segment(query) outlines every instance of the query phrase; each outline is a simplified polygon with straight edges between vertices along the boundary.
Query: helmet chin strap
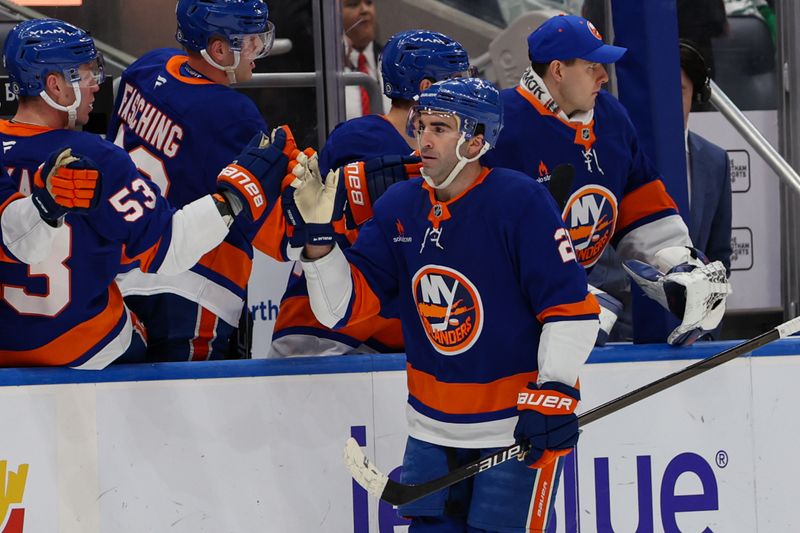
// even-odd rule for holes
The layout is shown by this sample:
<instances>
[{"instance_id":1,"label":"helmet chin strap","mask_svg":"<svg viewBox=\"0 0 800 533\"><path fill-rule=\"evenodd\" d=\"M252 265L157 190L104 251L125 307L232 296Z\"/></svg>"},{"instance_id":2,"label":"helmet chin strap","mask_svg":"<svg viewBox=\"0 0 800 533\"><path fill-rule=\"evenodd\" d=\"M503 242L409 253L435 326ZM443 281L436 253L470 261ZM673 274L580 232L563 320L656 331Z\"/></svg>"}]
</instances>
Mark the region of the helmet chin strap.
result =
<instances>
[{"instance_id":1,"label":"helmet chin strap","mask_svg":"<svg viewBox=\"0 0 800 533\"><path fill-rule=\"evenodd\" d=\"M44 90L40 93L40 97L51 107L58 110L67 112L68 116L68 129L76 129L77 111L82 99L80 88L78 82L73 82L71 85L75 94L75 100L72 104L65 106L58 104L47 94L46 90Z\"/></svg>"},{"instance_id":2,"label":"helmet chin strap","mask_svg":"<svg viewBox=\"0 0 800 533\"><path fill-rule=\"evenodd\" d=\"M214 67L225 72L231 85L236 83L236 77L235 70L238 66L240 62L240 52L232 49L234 56L234 63L230 66L222 66L217 63L211 58L206 49L202 49L200 53L204 60Z\"/></svg>"},{"instance_id":3,"label":"helmet chin strap","mask_svg":"<svg viewBox=\"0 0 800 533\"><path fill-rule=\"evenodd\" d=\"M466 134L462 133L460 138L455 148L455 150L458 161L443 182L437 185L430 176L425 173L424 166L421 170L421 174L425 182L431 187L435 189L444 189L450 185L454 180L466 164L477 160L490 149L490 145L484 142L483 146L477 155L471 158L466 158L460 154L460 149L464 142L466 142Z\"/></svg>"}]
</instances>

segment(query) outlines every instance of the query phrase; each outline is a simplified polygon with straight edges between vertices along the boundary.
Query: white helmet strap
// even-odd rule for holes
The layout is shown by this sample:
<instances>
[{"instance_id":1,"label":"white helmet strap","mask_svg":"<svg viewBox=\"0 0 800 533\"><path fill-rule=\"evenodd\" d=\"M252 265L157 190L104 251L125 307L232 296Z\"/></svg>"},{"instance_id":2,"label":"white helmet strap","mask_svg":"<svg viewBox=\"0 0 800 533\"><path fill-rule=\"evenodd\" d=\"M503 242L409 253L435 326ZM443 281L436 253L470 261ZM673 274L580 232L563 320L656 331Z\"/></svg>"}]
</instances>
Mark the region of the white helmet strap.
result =
<instances>
[{"instance_id":1,"label":"white helmet strap","mask_svg":"<svg viewBox=\"0 0 800 533\"><path fill-rule=\"evenodd\" d=\"M76 81L71 83L75 96L75 101L67 106L58 105L47 93L45 89L41 91L40 96L48 105L57 110L67 112L68 116L68 129L75 129L77 118L77 111L82 99L79 83Z\"/></svg>"},{"instance_id":2,"label":"white helmet strap","mask_svg":"<svg viewBox=\"0 0 800 533\"><path fill-rule=\"evenodd\" d=\"M211 58L206 49L202 49L200 53L204 60L212 66L225 72L231 85L236 83L236 77L235 70L238 66L240 61L240 51L236 50L232 50L234 55L234 63L230 66L221 66Z\"/></svg>"},{"instance_id":3,"label":"white helmet strap","mask_svg":"<svg viewBox=\"0 0 800 533\"><path fill-rule=\"evenodd\" d=\"M449 186L459 174L466 164L477 160L490 149L490 145L485 142L477 155L471 158L467 158L461 155L460 150L461 146L466 142L466 134L462 133L455 148L456 156L458 161L443 182L437 185L430 176L425 173L424 166L421 170L421 174L425 182L431 187L435 189L443 189Z\"/></svg>"}]
</instances>

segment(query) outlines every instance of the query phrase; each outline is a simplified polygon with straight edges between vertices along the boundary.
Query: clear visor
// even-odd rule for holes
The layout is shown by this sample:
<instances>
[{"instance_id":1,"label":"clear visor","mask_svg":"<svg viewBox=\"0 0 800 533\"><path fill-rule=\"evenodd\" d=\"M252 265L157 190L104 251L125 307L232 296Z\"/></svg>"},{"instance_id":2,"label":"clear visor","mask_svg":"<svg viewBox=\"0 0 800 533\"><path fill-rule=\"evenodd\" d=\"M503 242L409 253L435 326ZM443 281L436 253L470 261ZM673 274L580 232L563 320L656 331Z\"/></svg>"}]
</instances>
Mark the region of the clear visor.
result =
<instances>
[{"instance_id":1,"label":"clear visor","mask_svg":"<svg viewBox=\"0 0 800 533\"><path fill-rule=\"evenodd\" d=\"M479 72L478 67L474 66L475 65L470 65L467 70L459 72L455 72L447 76L445 79L464 78L472 78L479 77Z\"/></svg>"},{"instance_id":2,"label":"clear visor","mask_svg":"<svg viewBox=\"0 0 800 533\"><path fill-rule=\"evenodd\" d=\"M450 136L459 137L463 134L467 140L474 135L477 125L477 121L469 117L444 109L417 105L411 108L407 124L407 134L418 139L423 133L428 132L440 137Z\"/></svg>"},{"instance_id":3,"label":"clear visor","mask_svg":"<svg viewBox=\"0 0 800 533\"><path fill-rule=\"evenodd\" d=\"M70 69L63 71L64 78L70 83L77 83L82 88L90 87L102 84L105 79L105 69L104 60L102 54L98 52L96 58L92 61Z\"/></svg>"},{"instance_id":4,"label":"clear visor","mask_svg":"<svg viewBox=\"0 0 800 533\"><path fill-rule=\"evenodd\" d=\"M240 52L243 59L250 61L262 58L267 56L273 47L275 34L275 29L273 23L268 21L267 24L267 31L262 33L230 36L230 44L232 49Z\"/></svg>"}]
</instances>

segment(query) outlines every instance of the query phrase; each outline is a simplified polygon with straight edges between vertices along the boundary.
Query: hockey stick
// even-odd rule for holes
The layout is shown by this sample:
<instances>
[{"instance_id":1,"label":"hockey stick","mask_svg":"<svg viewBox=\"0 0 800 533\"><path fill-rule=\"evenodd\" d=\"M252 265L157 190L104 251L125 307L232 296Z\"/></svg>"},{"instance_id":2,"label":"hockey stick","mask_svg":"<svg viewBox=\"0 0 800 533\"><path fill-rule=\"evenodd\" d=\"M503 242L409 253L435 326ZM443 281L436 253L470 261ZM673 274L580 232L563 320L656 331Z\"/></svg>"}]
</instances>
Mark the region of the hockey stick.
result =
<instances>
[{"instance_id":1,"label":"hockey stick","mask_svg":"<svg viewBox=\"0 0 800 533\"><path fill-rule=\"evenodd\" d=\"M513 458L521 458L529 450L520 444L515 444L482 458L462 466L437 479L418 484L406 484L395 482L379 471L366 457L356 441L351 438L347 441L344 453L345 462L355 480L370 493L395 506L409 503L452 485ZM788 321L768 331L717 354L634 390L584 413L578 417L579 425L584 426L732 360L778 339L786 337L800 331L800 317Z\"/></svg>"}]
</instances>

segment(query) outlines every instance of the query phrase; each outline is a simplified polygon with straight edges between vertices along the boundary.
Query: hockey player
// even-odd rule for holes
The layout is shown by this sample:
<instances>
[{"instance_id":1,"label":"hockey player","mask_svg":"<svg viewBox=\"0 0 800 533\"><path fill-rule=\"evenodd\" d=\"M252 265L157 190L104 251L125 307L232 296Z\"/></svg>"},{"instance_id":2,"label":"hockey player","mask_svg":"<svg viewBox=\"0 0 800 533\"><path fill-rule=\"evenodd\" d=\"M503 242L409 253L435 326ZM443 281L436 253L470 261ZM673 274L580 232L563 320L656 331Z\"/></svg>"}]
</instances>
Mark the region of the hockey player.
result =
<instances>
[{"instance_id":1,"label":"hockey player","mask_svg":"<svg viewBox=\"0 0 800 533\"><path fill-rule=\"evenodd\" d=\"M256 218L276 204L259 181L269 178L276 147L259 148L260 134L215 181L220 194L205 195L175 211L159 193L158 187L139 173L125 152L97 135L67 129L85 124L103 76L103 60L87 33L76 27L55 19L34 19L15 25L4 42L4 58L14 92L19 96L19 108L13 119L0 122L5 171L0 178L0 366L66 365L87 369L100 369L119 357L132 361L144 358L145 347L133 313L128 312L114 279L125 261L145 271L173 275L184 271L223 240L235 215ZM38 172L37 167L54 150L58 150ZM285 174L285 166L274 179L278 184Z\"/></svg>"},{"instance_id":2,"label":"hockey player","mask_svg":"<svg viewBox=\"0 0 800 533\"><path fill-rule=\"evenodd\" d=\"M393 181L407 179L405 164L415 160L404 157L412 153L416 142L406 131L408 113L416 97L434 82L466 74L470 67L467 53L458 42L441 33L424 30L409 30L393 35L382 50L381 61L384 93L392 102L388 115L368 115L343 122L332 131L319 155L320 169L323 174L353 162L388 156L381 163L383 172L368 183L357 176L342 183L350 199L348 206L349 231L338 234L337 241L342 249L347 248L357 236L357 228L371 216L371 206ZM298 264L283 297L274 330L270 357L280 357L294 355L326 355L373 352L389 353L404 351L399 321L378 316L368 322L334 331L316 321L309 305L305 279ZM363 166L350 169L366 176ZM386 166L389 161L397 162L395 166Z\"/></svg>"},{"instance_id":3,"label":"hockey player","mask_svg":"<svg viewBox=\"0 0 800 533\"><path fill-rule=\"evenodd\" d=\"M230 84L251 79L255 60L268 54L273 44L274 28L268 17L267 5L261 0L179 0L176 7L177 25L176 39L186 50L157 49L142 56L123 72L107 137L128 152L140 171L155 181L171 204L180 207L216 190L216 172L237 154L258 131L267 131L267 125L252 100L231 88ZM169 277L135 270L121 277L120 286L126 301L148 328L150 360L203 360L238 356L229 349L230 340L242 317L243 328L249 328L248 314L242 315L253 258L252 241L268 255L281 259L280 245L256 236L259 227L277 228L276 233L282 234L281 220L264 225L262 221L249 222L240 219L235 223L223 244L204 257L189 272ZM279 133L278 145L282 146L284 133ZM287 139L287 151L292 148L293 139ZM278 208L274 216L283 216Z\"/></svg>"},{"instance_id":4,"label":"hockey player","mask_svg":"<svg viewBox=\"0 0 800 533\"><path fill-rule=\"evenodd\" d=\"M578 261L588 269L596 263L607 245L612 244L622 259L649 262L657 269L646 269L642 263L632 263L634 278L649 295L682 318L682 323L667 337L670 344L689 344L705 332L715 328L724 314L726 296L730 289L723 266L718 261L705 266L700 253L694 249L687 229L657 172L639 146L636 132L626 112L619 102L600 88L609 79L604 65L618 60L627 49L604 44L599 33L590 22L578 16L556 16L546 21L527 38L531 65L523 74L519 86L501 91L507 120L496 147L483 158L486 165L513 168L546 183L550 179L549 168L570 162L576 170L571 192L562 214L570 233ZM612 327L613 320L604 323Z\"/></svg>"},{"instance_id":5,"label":"hockey player","mask_svg":"<svg viewBox=\"0 0 800 533\"><path fill-rule=\"evenodd\" d=\"M423 163L422 177L393 185L374 206L374 218L364 224L354 245L344 252L332 242L330 222L338 217L336 188L343 171L330 172L324 185L318 179L314 156L295 167L294 195L283 200L287 218L306 239L292 239L292 245L303 245L302 265L307 277L312 309L323 324L336 328L371 319L388 305L396 307L401 319L407 354L409 436L403 463L402 483L420 483L441 476L450 469L515 441L530 442L532 449L524 462L509 461L458 485L399 508L400 514L412 518L410 531L466 531L467 526L483 531L544 531L551 511L563 457L577 442L578 373L596 338L599 306L587 289L585 272L578 262L552 197L542 185L515 170L483 168L477 159L493 145L502 126L502 105L496 88L481 79L467 78L438 82L422 93L409 121L409 133L416 136ZM302 231L309 224L315 231Z\"/></svg>"}]
</instances>

